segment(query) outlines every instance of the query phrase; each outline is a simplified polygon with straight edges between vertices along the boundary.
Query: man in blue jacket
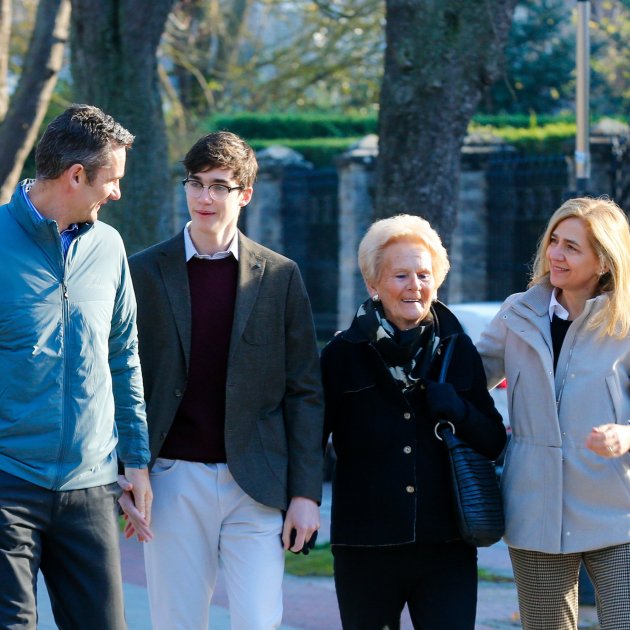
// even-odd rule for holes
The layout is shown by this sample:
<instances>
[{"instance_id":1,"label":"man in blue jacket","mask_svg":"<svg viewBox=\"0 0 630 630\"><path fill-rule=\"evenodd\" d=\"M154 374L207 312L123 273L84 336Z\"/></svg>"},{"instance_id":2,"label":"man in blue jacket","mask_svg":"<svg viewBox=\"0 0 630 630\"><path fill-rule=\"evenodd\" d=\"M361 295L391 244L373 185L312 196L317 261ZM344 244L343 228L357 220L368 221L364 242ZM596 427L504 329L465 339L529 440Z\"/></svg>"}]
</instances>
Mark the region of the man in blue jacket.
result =
<instances>
[{"instance_id":1,"label":"man in blue jacket","mask_svg":"<svg viewBox=\"0 0 630 630\"><path fill-rule=\"evenodd\" d=\"M93 628L121 630L125 628L116 515L118 455L124 466L124 482L135 502L136 522L149 528L151 493L146 466L150 460L136 332L136 307L122 240L116 230L96 220L103 204L120 198L119 183L124 174L127 149L133 144L133 135L96 107L75 104L54 120L45 131L36 151L36 179L20 182L10 202L0 208L0 427L0 628L35 628L37 619L35 589L39 569L44 574L57 625L62 629Z\"/></svg>"}]
</instances>

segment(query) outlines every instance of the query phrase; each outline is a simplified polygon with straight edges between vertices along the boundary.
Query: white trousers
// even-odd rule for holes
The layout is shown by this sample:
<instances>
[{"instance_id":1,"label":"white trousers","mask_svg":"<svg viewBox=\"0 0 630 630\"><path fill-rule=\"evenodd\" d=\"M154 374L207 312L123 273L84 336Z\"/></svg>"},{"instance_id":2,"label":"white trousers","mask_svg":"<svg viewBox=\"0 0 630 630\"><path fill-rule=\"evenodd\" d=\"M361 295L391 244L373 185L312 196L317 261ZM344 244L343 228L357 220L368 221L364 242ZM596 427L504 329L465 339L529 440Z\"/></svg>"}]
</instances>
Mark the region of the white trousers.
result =
<instances>
[{"instance_id":1,"label":"white trousers","mask_svg":"<svg viewBox=\"0 0 630 630\"><path fill-rule=\"evenodd\" d=\"M209 608L220 566L223 570L229 602L232 630L270 630L280 626L282 615L282 581L284 569L284 553L281 542L282 516L280 510L262 505L246 495L233 479L226 464L205 464L159 458L150 474L154 496L152 519L153 540L143 546L152 624L154 630L208 630Z\"/></svg>"}]
</instances>

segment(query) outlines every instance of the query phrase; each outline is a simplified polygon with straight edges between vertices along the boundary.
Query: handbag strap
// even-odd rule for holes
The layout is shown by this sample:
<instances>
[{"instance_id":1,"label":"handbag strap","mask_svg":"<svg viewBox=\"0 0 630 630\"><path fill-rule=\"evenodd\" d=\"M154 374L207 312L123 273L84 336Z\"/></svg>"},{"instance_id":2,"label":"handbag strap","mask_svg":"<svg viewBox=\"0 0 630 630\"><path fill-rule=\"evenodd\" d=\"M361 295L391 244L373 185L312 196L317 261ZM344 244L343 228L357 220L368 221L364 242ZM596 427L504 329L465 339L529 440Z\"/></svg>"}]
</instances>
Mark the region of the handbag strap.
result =
<instances>
[{"instance_id":1,"label":"handbag strap","mask_svg":"<svg viewBox=\"0 0 630 630\"><path fill-rule=\"evenodd\" d=\"M447 338L443 350L443 358L438 378L438 382L442 383L446 382L446 377L455 346L456 339L458 335L456 333ZM449 428L451 437L455 435L455 428L452 422L445 420L441 420L434 426L434 432L437 439L441 441L443 440L442 434Z\"/></svg>"},{"instance_id":2,"label":"handbag strap","mask_svg":"<svg viewBox=\"0 0 630 630\"><path fill-rule=\"evenodd\" d=\"M443 358L441 368L439 373L438 382L442 383L446 382L446 377L447 373L454 350L455 344L456 339L458 335L456 333L447 338L443 352Z\"/></svg>"}]
</instances>

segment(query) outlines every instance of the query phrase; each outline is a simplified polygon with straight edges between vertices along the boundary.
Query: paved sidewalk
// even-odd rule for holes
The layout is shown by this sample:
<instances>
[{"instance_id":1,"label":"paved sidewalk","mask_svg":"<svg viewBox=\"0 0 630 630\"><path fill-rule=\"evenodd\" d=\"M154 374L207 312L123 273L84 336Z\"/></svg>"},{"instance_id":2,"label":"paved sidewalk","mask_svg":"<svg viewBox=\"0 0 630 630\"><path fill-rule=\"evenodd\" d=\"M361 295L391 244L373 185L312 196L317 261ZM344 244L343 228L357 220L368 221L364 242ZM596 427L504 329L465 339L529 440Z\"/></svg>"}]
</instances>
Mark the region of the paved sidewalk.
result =
<instances>
[{"instance_id":1,"label":"paved sidewalk","mask_svg":"<svg viewBox=\"0 0 630 630\"><path fill-rule=\"evenodd\" d=\"M341 630L337 603L332 578L302 578L286 575L284 581L284 615L281 630ZM141 543L124 540L121 536L121 550L125 596L125 606L129 630L151 630ZM516 591L513 582L493 582L481 581L479 585L478 605L476 630L504 630L520 628ZM479 567L491 575L506 578L513 577L507 547L500 541L491 547L479 549ZM227 597L221 578L219 578L210 613L210 629L215 630L229 630L229 617ZM42 578L39 580L39 630L56 630ZM328 540L330 517L330 485L326 484L321 512L322 524L319 541ZM596 615L593 607L581 607L579 629L584 630L597 630ZM406 610L403 615L402 630L414 630Z\"/></svg>"}]
</instances>

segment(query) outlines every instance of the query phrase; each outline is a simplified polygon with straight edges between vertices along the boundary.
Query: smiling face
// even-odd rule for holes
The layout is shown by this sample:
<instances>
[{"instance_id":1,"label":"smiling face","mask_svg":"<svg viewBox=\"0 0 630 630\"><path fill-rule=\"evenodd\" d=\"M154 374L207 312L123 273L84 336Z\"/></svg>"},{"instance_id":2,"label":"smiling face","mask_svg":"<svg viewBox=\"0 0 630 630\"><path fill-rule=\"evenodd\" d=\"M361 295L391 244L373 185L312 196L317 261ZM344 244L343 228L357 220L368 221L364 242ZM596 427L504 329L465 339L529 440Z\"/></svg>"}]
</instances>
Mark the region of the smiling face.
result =
<instances>
[{"instance_id":1,"label":"smiling face","mask_svg":"<svg viewBox=\"0 0 630 630\"><path fill-rule=\"evenodd\" d=\"M427 315L436 292L435 282L432 271L432 260L430 252L420 242L401 240L387 244L382 253L382 262L378 278L373 284L367 283L368 289L371 295L378 294L382 304L386 318L400 330L405 330L418 326Z\"/></svg>"},{"instance_id":2,"label":"smiling face","mask_svg":"<svg viewBox=\"0 0 630 630\"><path fill-rule=\"evenodd\" d=\"M552 233L546 251L550 272L550 281L553 286L568 294L584 295L587 299L596 294L599 280L600 273L607 271L607 267L603 267L589 240L587 231L584 223L580 218L572 217L559 222Z\"/></svg>"},{"instance_id":3,"label":"smiling face","mask_svg":"<svg viewBox=\"0 0 630 630\"><path fill-rule=\"evenodd\" d=\"M194 198L191 194L187 194L187 202L191 220L190 234L200 253L209 253L229 246L236 232L240 209L250 201L252 193L252 187L241 190L232 190L224 201L219 201L212 199L206 187L198 198ZM188 174L188 178L199 182L205 186L213 184L220 184L230 187L234 187L240 184L234 179L232 170L215 168L211 170Z\"/></svg>"},{"instance_id":4,"label":"smiling face","mask_svg":"<svg viewBox=\"0 0 630 630\"><path fill-rule=\"evenodd\" d=\"M92 181L88 182L85 170L79 164L74 167L77 180L77 189L79 193L76 199L75 208L72 216L68 216L68 224L85 222L94 223L97 219L100 208L108 202L117 200L121 198L120 181L124 175L126 160L126 150L123 146L111 149L109 164L98 169Z\"/></svg>"}]
</instances>

